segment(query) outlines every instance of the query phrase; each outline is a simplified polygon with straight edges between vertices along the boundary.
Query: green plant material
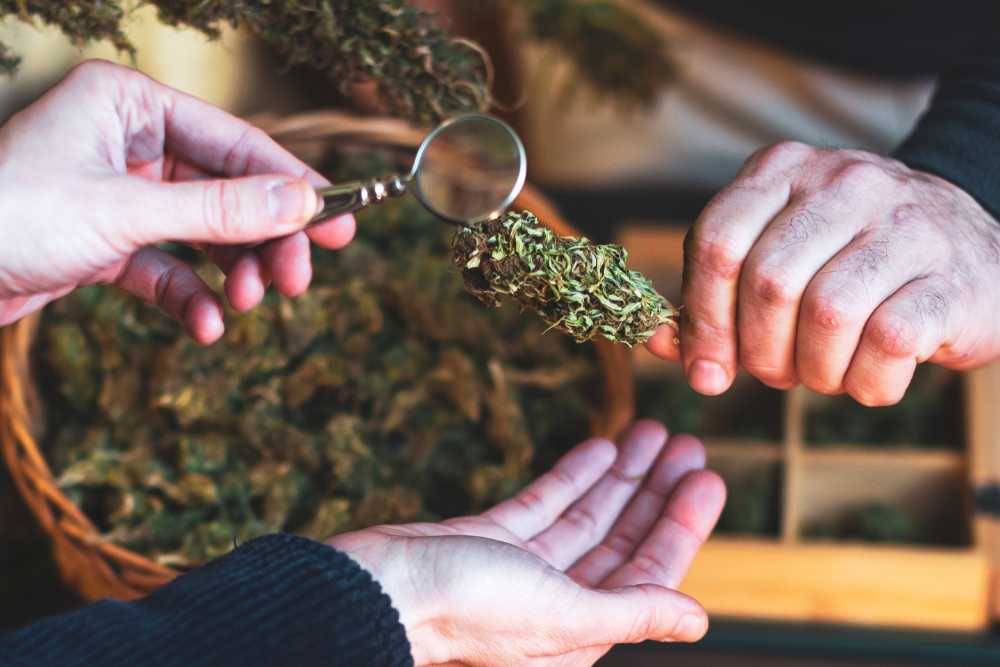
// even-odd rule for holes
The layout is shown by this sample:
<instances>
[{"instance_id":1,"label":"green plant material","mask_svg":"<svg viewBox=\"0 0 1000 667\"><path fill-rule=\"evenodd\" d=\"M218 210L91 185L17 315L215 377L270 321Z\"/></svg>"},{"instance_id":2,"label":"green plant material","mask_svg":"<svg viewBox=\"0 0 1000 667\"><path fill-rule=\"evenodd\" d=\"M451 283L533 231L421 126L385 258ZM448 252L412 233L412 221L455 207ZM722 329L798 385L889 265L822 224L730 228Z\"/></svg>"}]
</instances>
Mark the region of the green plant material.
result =
<instances>
[{"instance_id":1,"label":"green plant material","mask_svg":"<svg viewBox=\"0 0 1000 667\"><path fill-rule=\"evenodd\" d=\"M870 502L854 509L836 520L816 522L805 531L808 537L879 543L885 542L896 543L911 543L932 542L922 529L921 525L912 514L899 507L882 502Z\"/></svg>"},{"instance_id":2,"label":"green plant material","mask_svg":"<svg viewBox=\"0 0 1000 667\"><path fill-rule=\"evenodd\" d=\"M676 69L664 48L662 35L621 3L611 0L521 0L528 10L530 29L536 38L554 45L568 55L574 63L580 79L587 81L595 94L625 106L647 107L654 103L665 86L676 77ZM578 89L571 84L566 94L571 97Z\"/></svg>"},{"instance_id":3,"label":"green plant material","mask_svg":"<svg viewBox=\"0 0 1000 667\"><path fill-rule=\"evenodd\" d=\"M731 480L723 469L723 476L726 481L728 501L719 519L717 530L720 534L763 535L777 535L779 530L780 509L779 504L780 490L780 479L775 468L759 475L743 475Z\"/></svg>"},{"instance_id":4,"label":"green plant material","mask_svg":"<svg viewBox=\"0 0 1000 667\"><path fill-rule=\"evenodd\" d=\"M411 200L397 200L363 213L357 239L344 251L316 254L312 289L293 301L269 294L261 306L245 315L227 311L227 329L222 341L205 349L190 341L177 324L153 308L108 288L84 288L45 309L36 356L45 407L47 456L66 495L83 509L108 539L165 564L182 567L201 563L256 535L281 529L317 538L378 522L434 519L478 510L508 495L534 476L540 466L583 438L601 385L591 350L560 336L542 336L543 324L522 317L516 308L484 309L465 294L451 264L450 232ZM198 272L213 286L221 286L222 275L202 264ZM366 175L325 170L333 180ZM195 262L197 254L174 247L174 253Z\"/></svg>"},{"instance_id":5,"label":"green plant material","mask_svg":"<svg viewBox=\"0 0 1000 667\"><path fill-rule=\"evenodd\" d=\"M506 295L536 313L552 328L565 332L580 343L599 336L630 346L645 342L662 324L676 328L676 309L652 287L652 283L639 272L627 270L627 251L620 246L595 244L585 238L562 237L542 225L531 212L509 212L499 219L485 222L475 228L462 227L453 238L453 262L461 270L467 291L485 304L497 307Z\"/></svg>"},{"instance_id":6,"label":"green plant material","mask_svg":"<svg viewBox=\"0 0 1000 667\"><path fill-rule=\"evenodd\" d=\"M714 437L764 440L777 443L781 441L782 431L784 393L766 386L754 379L740 374L730 390L719 396L710 397L694 392L679 373L665 377L645 377L637 380L637 414L662 421L674 432L696 433L701 437Z\"/></svg>"},{"instance_id":7,"label":"green plant material","mask_svg":"<svg viewBox=\"0 0 1000 667\"><path fill-rule=\"evenodd\" d=\"M918 368L904 398L897 405L878 408L867 408L849 397L816 397L809 406L805 422L806 441L811 445L819 446L849 443L863 443L881 447L902 446L919 446L958 449L965 443L962 381L959 373L929 364L921 364Z\"/></svg>"},{"instance_id":8,"label":"green plant material","mask_svg":"<svg viewBox=\"0 0 1000 667\"><path fill-rule=\"evenodd\" d=\"M0 16L16 16L29 22L33 16L57 26L77 44L108 40L120 51L134 54L135 49L121 30L122 22L133 8L154 5L161 21L171 26L196 29L215 40L225 24L248 29L280 54L289 65L305 64L325 73L345 91L356 82L374 80L382 102L390 113L414 120L435 122L460 112L487 109L490 104L490 63L483 49L467 40L452 37L435 25L435 16L411 6L406 0L138 0L134 3L93 0L0 0ZM3 49L0 53L0 67L12 71L19 59Z\"/></svg>"},{"instance_id":9,"label":"green plant material","mask_svg":"<svg viewBox=\"0 0 1000 667\"><path fill-rule=\"evenodd\" d=\"M32 23L36 20L58 27L75 45L81 46L92 41L109 41L121 52L134 54L135 50L122 31L121 24L126 12L120 3L103 0L0 0L0 17L15 16L26 23ZM0 71L10 74L15 71L22 59L0 43Z\"/></svg>"}]
</instances>

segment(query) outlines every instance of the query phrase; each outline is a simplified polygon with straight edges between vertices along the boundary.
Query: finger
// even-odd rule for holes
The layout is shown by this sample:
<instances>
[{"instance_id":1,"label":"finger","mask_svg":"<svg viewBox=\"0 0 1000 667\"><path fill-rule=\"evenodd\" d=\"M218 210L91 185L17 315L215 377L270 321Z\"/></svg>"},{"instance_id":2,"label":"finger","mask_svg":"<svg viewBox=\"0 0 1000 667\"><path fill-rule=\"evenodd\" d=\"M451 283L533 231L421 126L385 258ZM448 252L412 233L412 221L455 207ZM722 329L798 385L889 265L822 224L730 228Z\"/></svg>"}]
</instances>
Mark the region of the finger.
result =
<instances>
[{"instance_id":1,"label":"finger","mask_svg":"<svg viewBox=\"0 0 1000 667\"><path fill-rule=\"evenodd\" d=\"M796 365L799 380L812 390L826 394L842 393L844 377L860 341L863 328L874 310L901 286L918 277L931 266L937 249L932 244L908 242L902 230L889 228L864 232L842 250L813 278L804 294L797 324Z\"/></svg>"},{"instance_id":2,"label":"finger","mask_svg":"<svg viewBox=\"0 0 1000 667\"><path fill-rule=\"evenodd\" d=\"M798 314L802 296L814 275L839 251L851 242L860 229L864 218L863 211L856 210L832 223L830 216L840 214L842 206L831 201L818 201L813 197L794 200L775 219L763 233L747 257L739 286L738 330L740 364L764 383L775 388L788 389L797 384L795 360L795 342Z\"/></svg>"},{"instance_id":3,"label":"finger","mask_svg":"<svg viewBox=\"0 0 1000 667\"><path fill-rule=\"evenodd\" d=\"M722 478L709 469L689 473L680 483L668 502L663 513L634 554L624 566L615 571L601 583L602 588L650 583L672 588L679 586L699 550L714 528L725 502L726 490Z\"/></svg>"},{"instance_id":4,"label":"finger","mask_svg":"<svg viewBox=\"0 0 1000 667\"><path fill-rule=\"evenodd\" d=\"M154 248L144 248L133 254L113 284L157 306L180 321L191 336L198 343L206 345L216 341L224 331L222 308L215 294L190 267L164 251Z\"/></svg>"},{"instance_id":5,"label":"finger","mask_svg":"<svg viewBox=\"0 0 1000 667\"><path fill-rule=\"evenodd\" d=\"M667 429L659 422L645 420L635 423L623 439L614 465L551 526L529 541L525 547L562 571L602 540L622 510L640 487L644 478L667 440Z\"/></svg>"},{"instance_id":6,"label":"finger","mask_svg":"<svg viewBox=\"0 0 1000 667\"><path fill-rule=\"evenodd\" d=\"M936 276L912 281L903 287L876 309L865 326L862 338L844 380L845 390L863 405L875 407L894 404L901 400L912 379L917 364L929 359L952 338L953 328L950 318L950 299L940 287Z\"/></svg>"},{"instance_id":7,"label":"finger","mask_svg":"<svg viewBox=\"0 0 1000 667\"><path fill-rule=\"evenodd\" d=\"M671 437L666 447L662 450L654 467L644 484L602 542L573 565L567 572L573 579L586 586L596 586L621 566L626 563L660 517L667 502L680 480L690 472L704 468L706 457L704 448L700 441L691 436L684 434Z\"/></svg>"},{"instance_id":8,"label":"finger","mask_svg":"<svg viewBox=\"0 0 1000 667\"><path fill-rule=\"evenodd\" d=\"M306 233L313 242L322 247L329 249L340 249L349 244L356 232L356 222L353 214L342 215L309 228Z\"/></svg>"},{"instance_id":9,"label":"finger","mask_svg":"<svg viewBox=\"0 0 1000 667\"><path fill-rule=\"evenodd\" d=\"M319 208L320 201L311 185L303 180L271 175L174 183L153 183L137 178L131 180L128 188L120 186L111 202L121 213L114 220L126 227L124 232L141 246L171 240L227 245L259 242L284 236L299 231ZM136 211L134 204L136 196L148 204L140 211Z\"/></svg>"},{"instance_id":10,"label":"finger","mask_svg":"<svg viewBox=\"0 0 1000 667\"><path fill-rule=\"evenodd\" d=\"M583 442L562 457L550 471L544 474L514 496L485 512L483 516L502 526L522 540L528 540L549 526L608 470L615 461L617 450L613 443L606 439L594 438Z\"/></svg>"},{"instance_id":11,"label":"finger","mask_svg":"<svg viewBox=\"0 0 1000 667\"><path fill-rule=\"evenodd\" d=\"M645 344L647 350L653 354L668 361L679 361L681 356L679 346L679 341L677 331L671 326L665 325L658 328Z\"/></svg>"},{"instance_id":12,"label":"finger","mask_svg":"<svg viewBox=\"0 0 1000 667\"><path fill-rule=\"evenodd\" d=\"M236 256L235 260L230 264L224 286L225 293L230 303L237 311L244 312L248 311L260 304L265 294L269 281L268 273L259 255L253 250L245 250Z\"/></svg>"},{"instance_id":13,"label":"finger","mask_svg":"<svg viewBox=\"0 0 1000 667\"><path fill-rule=\"evenodd\" d=\"M785 148L786 144L779 144L749 161L741 175L714 198L702 213L685 239L682 298L686 308L682 311L680 339L683 365L689 382L696 391L709 395L718 395L729 387L735 375L737 359L736 316L739 277L745 258L769 222L787 205L791 192L791 179L786 174L788 167L803 157L801 148Z\"/></svg>"},{"instance_id":14,"label":"finger","mask_svg":"<svg viewBox=\"0 0 1000 667\"><path fill-rule=\"evenodd\" d=\"M329 185L328 181L280 145L264 132L241 119L199 99L164 85L148 77L144 77L147 86L153 94L147 99L156 99L163 115L164 146L166 150L180 160L210 173L229 176L241 176L257 174L280 174L305 179L315 187Z\"/></svg>"},{"instance_id":15,"label":"finger","mask_svg":"<svg viewBox=\"0 0 1000 667\"><path fill-rule=\"evenodd\" d=\"M695 642L703 637L708 627L708 618L705 611L697 601L685 595L661 586L646 584L619 588L614 590L584 589L562 616L565 636L573 637L578 648L625 643L639 643L647 640L681 642Z\"/></svg>"},{"instance_id":16,"label":"finger","mask_svg":"<svg viewBox=\"0 0 1000 667\"><path fill-rule=\"evenodd\" d=\"M267 271L276 289L286 297L296 297L307 289L312 277L309 239L303 231L295 234L270 242L261 247L259 252Z\"/></svg>"}]
</instances>

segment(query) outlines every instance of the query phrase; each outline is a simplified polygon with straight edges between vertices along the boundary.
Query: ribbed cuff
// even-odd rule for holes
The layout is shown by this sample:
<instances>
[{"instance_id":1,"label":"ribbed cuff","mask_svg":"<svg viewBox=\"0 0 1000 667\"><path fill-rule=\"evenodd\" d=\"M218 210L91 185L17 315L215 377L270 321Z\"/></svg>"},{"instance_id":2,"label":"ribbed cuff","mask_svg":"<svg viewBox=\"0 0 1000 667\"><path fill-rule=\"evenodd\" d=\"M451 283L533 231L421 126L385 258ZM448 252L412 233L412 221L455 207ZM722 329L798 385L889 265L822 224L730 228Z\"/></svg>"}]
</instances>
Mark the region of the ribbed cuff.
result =
<instances>
[{"instance_id":1,"label":"ribbed cuff","mask_svg":"<svg viewBox=\"0 0 1000 667\"><path fill-rule=\"evenodd\" d=\"M961 68L943 77L930 107L908 139L895 151L894 156L911 167L937 175L955 184L973 197L995 218L1000 220L1000 58Z\"/></svg>"}]
</instances>

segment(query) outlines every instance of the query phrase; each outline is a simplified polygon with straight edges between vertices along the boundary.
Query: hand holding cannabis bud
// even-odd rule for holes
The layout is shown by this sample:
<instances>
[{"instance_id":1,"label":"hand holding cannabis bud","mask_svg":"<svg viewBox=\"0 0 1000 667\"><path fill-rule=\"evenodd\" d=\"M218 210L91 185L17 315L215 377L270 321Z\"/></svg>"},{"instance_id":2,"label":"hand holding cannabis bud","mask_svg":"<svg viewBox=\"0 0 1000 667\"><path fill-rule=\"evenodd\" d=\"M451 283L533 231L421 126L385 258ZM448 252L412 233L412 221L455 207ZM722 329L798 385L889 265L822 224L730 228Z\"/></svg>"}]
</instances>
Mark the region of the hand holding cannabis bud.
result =
<instances>
[{"instance_id":1,"label":"hand holding cannabis bud","mask_svg":"<svg viewBox=\"0 0 1000 667\"><path fill-rule=\"evenodd\" d=\"M329 249L347 245L354 235L354 218L345 216L301 232L320 204L313 188L328 182L251 125L198 100L162 85L131 69L95 60L77 67L45 96L12 118L0 131L0 325L12 322L84 284L109 283L155 304L184 323L192 338L203 344L214 342L223 332L222 308L219 299L189 266L154 245L168 240L202 244L213 261L226 273L225 294L233 307L242 311L258 305L268 284L289 297L305 291L311 279L310 240ZM44 269L38 267L39 256L47 259ZM275 239L252 248L245 244Z\"/></svg>"},{"instance_id":2,"label":"hand holding cannabis bud","mask_svg":"<svg viewBox=\"0 0 1000 667\"><path fill-rule=\"evenodd\" d=\"M1000 354L999 293L994 287L1000 280L1000 225L966 192L939 177L910 169L899 162L861 151L818 149L795 143L780 143L752 155L734 182L720 192L702 213L686 239L680 350L672 343L673 331L659 332L648 344L653 352L668 359L681 356L690 385L702 393L716 395L731 385L738 363L763 382L779 389L801 384L823 394L847 393L866 406L894 404L902 398L918 363L928 361L959 370L983 364Z\"/></svg>"},{"instance_id":3,"label":"hand holding cannabis bud","mask_svg":"<svg viewBox=\"0 0 1000 667\"><path fill-rule=\"evenodd\" d=\"M571 450L553 468L514 497L479 515L432 523L374 527L333 537L327 543L348 554L370 572L391 598L410 639L415 664L512 665L591 665L615 644L646 641L698 641L706 631L708 619L699 603L675 591L714 525L725 501L725 487L718 475L705 469L705 452L700 442L686 434L669 438L662 424L645 420L634 425L617 448L609 440L591 439Z\"/></svg>"}]
</instances>

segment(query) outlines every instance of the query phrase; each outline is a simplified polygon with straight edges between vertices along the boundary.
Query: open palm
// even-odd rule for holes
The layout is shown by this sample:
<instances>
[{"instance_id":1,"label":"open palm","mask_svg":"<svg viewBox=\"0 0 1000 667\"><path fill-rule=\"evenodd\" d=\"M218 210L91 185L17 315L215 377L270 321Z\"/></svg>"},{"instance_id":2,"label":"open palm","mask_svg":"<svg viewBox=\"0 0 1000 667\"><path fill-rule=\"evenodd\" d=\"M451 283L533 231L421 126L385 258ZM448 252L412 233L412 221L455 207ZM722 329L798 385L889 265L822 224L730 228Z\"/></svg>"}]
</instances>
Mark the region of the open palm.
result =
<instances>
[{"instance_id":1,"label":"open palm","mask_svg":"<svg viewBox=\"0 0 1000 667\"><path fill-rule=\"evenodd\" d=\"M707 629L707 615L696 601L675 591L717 519L725 500L725 485L715 473L704 469L705 453L699 440L685 435L670 437L658 422L642 421L633 426L618 446L605 439L586 440L563 457L555 467L512 498L481 514L439 522L375 527L330 538L329 543L350 555L373 574L393 600L409 635L416 664L520 665L591 665L615 643L647 641L696 641Z\"/></svg>"}]
</instances>

